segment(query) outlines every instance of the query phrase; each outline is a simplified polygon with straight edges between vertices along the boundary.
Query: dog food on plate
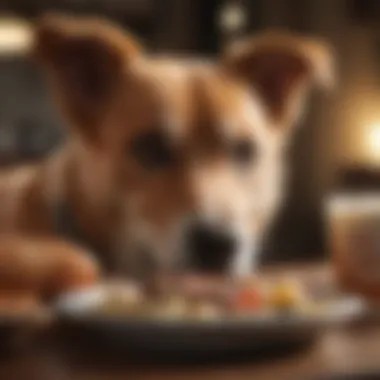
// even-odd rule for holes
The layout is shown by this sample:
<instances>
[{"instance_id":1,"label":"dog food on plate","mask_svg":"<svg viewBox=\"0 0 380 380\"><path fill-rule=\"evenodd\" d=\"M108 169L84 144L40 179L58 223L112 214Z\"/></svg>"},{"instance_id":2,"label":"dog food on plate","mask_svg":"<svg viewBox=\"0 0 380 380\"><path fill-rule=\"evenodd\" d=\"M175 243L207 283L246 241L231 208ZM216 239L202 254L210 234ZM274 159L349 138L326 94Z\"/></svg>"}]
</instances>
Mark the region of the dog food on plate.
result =
<instances>
[{"instance_id":1,"label":"dog food on plate","mask_svg":"<svg viewBox=\"0 0 380 380\"><path fill-rule=\"evenodd\" d=\"M122 285L111 287L107 293L92 311L96 314L114 316L135 316L151 318L167 319L190 318L205 320L212 320L226 316L237 316L273 312L305 310L313 302L299 282L286 280L270 283L261 281L257 279L240 284L214 279L195 277L190 277L173 281L167 281L155 295L147 294L136 285Z\"/></svg>"}]
</instances>

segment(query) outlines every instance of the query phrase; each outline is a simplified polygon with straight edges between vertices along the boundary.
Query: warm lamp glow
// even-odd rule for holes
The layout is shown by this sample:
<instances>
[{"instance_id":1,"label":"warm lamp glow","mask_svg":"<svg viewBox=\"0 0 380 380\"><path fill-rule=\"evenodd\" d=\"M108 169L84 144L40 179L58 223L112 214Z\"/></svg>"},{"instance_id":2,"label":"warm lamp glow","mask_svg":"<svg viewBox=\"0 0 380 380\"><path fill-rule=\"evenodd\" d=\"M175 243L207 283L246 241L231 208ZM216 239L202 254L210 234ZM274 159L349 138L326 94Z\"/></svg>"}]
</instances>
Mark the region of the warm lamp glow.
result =
<instances>
[{"instance_id":1,"label":"warm lamp glow","mask_svg":"<svg viewBox=\"0 0 380 380\"><path fill-rule=\"evenodd\" d=\"M372 158L375 159L379 164L380 162L380 123L378 123L370 126L370 127L368 135L368 142L369 152Z\"/></svg>"},{"instance_id":2,"label":"warm lamp glow","mask_svg":"<svg viewBox=\"0 0 380 380\"><path fill-rule=\"evenodd\" d=\"M0 17L0 53L23 53L27 51L31 44L32 35L30 25L26 22L22 20L9 18Z\"/></svg>"}]
</instances>

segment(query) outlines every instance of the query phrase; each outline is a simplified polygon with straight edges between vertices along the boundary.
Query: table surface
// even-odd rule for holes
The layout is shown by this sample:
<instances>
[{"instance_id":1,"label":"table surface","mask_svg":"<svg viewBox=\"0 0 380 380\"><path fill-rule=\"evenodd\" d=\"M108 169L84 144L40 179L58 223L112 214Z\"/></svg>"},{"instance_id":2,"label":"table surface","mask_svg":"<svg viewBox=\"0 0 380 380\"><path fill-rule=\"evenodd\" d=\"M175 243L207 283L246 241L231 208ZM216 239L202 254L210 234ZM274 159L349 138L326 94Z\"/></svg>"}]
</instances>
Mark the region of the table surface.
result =
<instances>
[{"instance_id":1,"label":"table surface","mask_svg":"<svg viewBox=\"0 0 380 380\"><path fill-rule=\"evenodd\" d=\"M111 364L101 363L95 358L91 361L84 364L68 362L52 348L40 350L35 346L0 358L0 379L22 380L26 379L35 380L116 380L120 379L147 380L175 379L179 380L202 379L214 380L263 379L303 379L328 378L332 375L339 374L349 374L378 373L380 379L380 323L373 322L354 326L343 326L325 332L312 344L296 352L284 354L275 358L260 361L254 358L242 362L179 366L172 367L135 365L115 366ZM322 276L326 275L326 270L314 267L296 271L301 276Z\"/></svg>"}]
</instances>

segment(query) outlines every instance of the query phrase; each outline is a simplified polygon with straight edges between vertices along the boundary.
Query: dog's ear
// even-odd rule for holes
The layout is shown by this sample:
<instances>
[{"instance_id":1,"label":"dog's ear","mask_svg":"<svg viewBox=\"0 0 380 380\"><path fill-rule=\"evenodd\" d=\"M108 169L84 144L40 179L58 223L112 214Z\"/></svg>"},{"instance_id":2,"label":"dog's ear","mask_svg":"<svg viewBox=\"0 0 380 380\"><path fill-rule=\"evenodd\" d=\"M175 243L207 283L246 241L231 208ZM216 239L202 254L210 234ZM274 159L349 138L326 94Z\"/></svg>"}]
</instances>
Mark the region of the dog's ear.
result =
<instances>
[{"instance_id":1,"label":"dog's ear","mask_svg":"<svg viewBox=\"0 0 380 380\"><path fill-rule=\"evenodd\" d=\"M73 122L82 126L93 124L99 122L104 108L119 88L129 64L134 59L139 55L139 47L131 37L124 33L117 27L105 21L92 18L82 19L77 19L59 15L48 15L40 19L36 24L33 53L48 75L64 109Z\"/></svg>"},{"instance_id":2,"label":"dog's ear","mask_svg":"<svg viewBox=\"0 0 380 380\"><path fill-rule=\"evenodd\" d=\"M230 47L225 56L225 62L229 70L252 86L261 99L271 122L276 126L283 127L288 127L296 122L302 111L307 92L313 84L331 87L334 83L333 59L331 49L322 42L309 39L286 32L271 31L265 33L258 37L237 43Z\"/></svg>"}]
</instances>

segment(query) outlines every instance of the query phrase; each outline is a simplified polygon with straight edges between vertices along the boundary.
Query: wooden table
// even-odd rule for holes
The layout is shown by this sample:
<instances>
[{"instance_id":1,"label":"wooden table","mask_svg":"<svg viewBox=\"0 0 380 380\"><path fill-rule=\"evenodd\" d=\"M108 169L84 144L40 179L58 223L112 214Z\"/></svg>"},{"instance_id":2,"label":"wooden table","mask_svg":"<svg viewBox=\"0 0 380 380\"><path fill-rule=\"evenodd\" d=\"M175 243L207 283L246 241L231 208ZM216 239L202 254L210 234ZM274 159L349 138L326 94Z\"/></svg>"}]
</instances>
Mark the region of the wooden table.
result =
<instances>
[{"instance_id":1,"label":"wooden table","mask_svg":"<svg viewBox=\"0 0 380 380\"><path fill-rule=\"evenodd\" d=\"M377 372L380 379L380 325L373 322L359 326L343 327L327 331L312 344L299 351L264 361L259 361L254 359L242 362L224 363L196 366L184 366L170 367L138 365L115 366L107 363L101 363L95 358L85 365L69 363L51 347L40 349L36 346L24 351L7 356L0 361L0 380L11 380L117 380L121 379L134 380L179 380L202 379L214 380L264 379L323 379L336 374L361 374L369 372ZM308 269L302 271L303 275L314 275L317 271Z\"/></svg>"}]
</instances>

